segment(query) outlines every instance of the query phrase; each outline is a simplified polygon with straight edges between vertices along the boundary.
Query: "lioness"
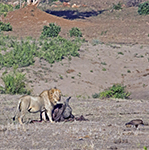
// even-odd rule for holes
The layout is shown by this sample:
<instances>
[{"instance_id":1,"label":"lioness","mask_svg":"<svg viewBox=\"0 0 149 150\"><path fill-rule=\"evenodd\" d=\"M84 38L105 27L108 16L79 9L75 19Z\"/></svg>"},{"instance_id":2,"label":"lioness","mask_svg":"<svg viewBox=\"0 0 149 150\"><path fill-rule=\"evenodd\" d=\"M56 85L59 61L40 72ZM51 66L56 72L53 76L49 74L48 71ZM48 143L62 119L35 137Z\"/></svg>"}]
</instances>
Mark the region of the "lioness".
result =
<instances>
[{"instance_id":1,"label":"lioness","mask_svg":"<svg viewBox=\"0 0 149 150\"><path fill-rule=\"evenodd\" d=\"M14 121L17 114L18 119L20 124L23 124L23 119L24 115L28 112L33 113L40 112L40 119L42 122L42 115L45 114L43 115L47 114L47 116L48 116L50 121L53 123L52 116L52 111L54 107L61 99L61 92L60 90L56 88L51 88L53 89L43 91L39 96L32 96L26 95L28 96L22 96L19 100L16 112L14 117L13 118ZM43 117L45 121L46 119L46 117L44 116Z\"/></svg>"}]
</instances>

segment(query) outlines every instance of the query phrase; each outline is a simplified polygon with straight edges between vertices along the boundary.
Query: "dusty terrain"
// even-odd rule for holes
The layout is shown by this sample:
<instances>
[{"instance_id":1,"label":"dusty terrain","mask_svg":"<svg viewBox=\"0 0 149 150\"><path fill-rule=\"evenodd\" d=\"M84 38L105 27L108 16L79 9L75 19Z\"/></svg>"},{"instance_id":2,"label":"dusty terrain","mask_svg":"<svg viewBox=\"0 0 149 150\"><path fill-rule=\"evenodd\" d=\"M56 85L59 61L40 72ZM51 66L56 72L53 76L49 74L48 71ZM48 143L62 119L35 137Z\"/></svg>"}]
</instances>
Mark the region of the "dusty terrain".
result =
<instances>
[{"instance_id":1,"label":"dusty terrain","mask_svg":"<svg viewBox=\"0 0 149 150\"><path fill-rule=\"evenodd\" d=\"M88 1L78 1L72 0L71 3L84 4L88 7L75 9L65 8L50 8L49 14L42 11L36 8L30 7L23 8L9 13L7 17L2 21L10 22L13 27L13 32L4 33L22 38L20 37L32 36L37 39L40 36L43 26L48 24L54 22L62 27L61 35L69 39L68 32L71 28L76 26L80 28L87 42L82 44L79 52L81 57L72 58L70 61L66 58L59 62L52 65L43 60L36 58L35 65L19 69L27 76L29 87L32 88L32 95L37 95L44 90L55 86L61 90L63 95L62 101L69 96L73 96L70 102L75 116L79 116L82 115L90 121L78 122L56 123L52 124L48 122L28 124L28 120L39 118L39 114L28 114L25 119L27 123L23 126L19 126L18 122L13 123L12 118L15 111L18 99L22 95L1 95L0 98L1 109L0 114L0 149L64 149L68 150L113 149L126 149L130 150L143 149L143 146L149 147L149 126L139 126L138 131L134 128L126 128L125 123L133 119L140 118L146 123L149 123L149 87L148 83L149 79L149 30L149 16L140 16L137 12L137 7L124 8L120 11L115 11L111 9L112 3L118 3L117 0L111 2L98 0ZM126 100L110 99L93 99L92 94L101 92L115 83L121 83L127 86L127 91L131 92L130 99ZM0 70L0 76L6 70L4 68ZM0 84L4 84L1 79Z\"/></svg>"}]
</instances>

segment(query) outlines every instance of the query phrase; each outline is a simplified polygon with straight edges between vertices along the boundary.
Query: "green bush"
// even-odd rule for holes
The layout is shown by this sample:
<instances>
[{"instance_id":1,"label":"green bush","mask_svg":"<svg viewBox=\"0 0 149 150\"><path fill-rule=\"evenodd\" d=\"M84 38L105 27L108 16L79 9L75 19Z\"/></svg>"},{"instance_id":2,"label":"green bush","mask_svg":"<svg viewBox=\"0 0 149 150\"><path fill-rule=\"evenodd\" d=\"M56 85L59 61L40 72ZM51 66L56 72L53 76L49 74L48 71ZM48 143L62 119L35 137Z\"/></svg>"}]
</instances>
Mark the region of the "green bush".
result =
<instances>
[{"instance_id":1,"label":"green bush","mask_svg":"<svg viewBox=\"0 0 149 150\"><path fill-rule=\"evenodd\" d=\"M0 30L3 31L12 31L12 25L11 27L10 23L6 23L0 22Z\"/></svg>"},{"instance_id":2,"label":"green bush","mask_svg":"<svg viewBox=\"0 0 149 150\"><path fill-rule=\"evenodd\" d=\"M2 15L6 16L9 11L13 11L13 6L12 5L8 5L3 3L0 3L0 17Z\"/></svg>"},{"instance_id":3,"label":"green bush","mask_svg":"<svg viewBox=\"0 0 149 150\"><path fill-rule=\"evenodd\" d=\"M73 27L70 31L69 29L70 37L74 36L77 37L82 37L82 33L80 29L76 27Z\"/></svg>"},{"instance_id":4,"label":"green bush","mask_svg":"<svg viewBox=\"0 0 149 150\"><path fill-rule=\"evenodd\" d=\"M42 38L51 37L57 37L60 31L61 31L61 27L54 24L55 23L50 23L49 26L45 26L44 25L43 30L40 37Z\"/></svg>"},{"instance_id":5,"label":"green bush","mask_svg":"<svg viewBox=\"0 0 149 150\"><path fill-rule=\"evenodd\" d=\"M114 84L112 87L100 93L100 98L111 98L109 97L114 98L116 98L127 99L130 95L131 94L125 91L125 86L123 86L120 84Z\"/></svg>"},{"instance_id":6,"label":"green bush","mask_svg":"<svg viewBox=\"0 0 149 150\"><path fill-rule=\"evenodd\" d=\"M10 74L6 74L4 73L1 78L2 78L3 82L5 83L5 87L0 86L0 90L1 94L30 94L30 91L26 89L25 78L25 74L23 74L19 72L14 71L12 72L8 73Z\"/></svg>"},{"instance_id":7,"label":"green bush","mask_svg":"<svg viewBox=\"0 0 149 150\"><path fill-rule=\"evenodd\" d=\"M15 8L16 9L20 9L20 5L16 5Z\"/></svg>"},{"instance_id":8,"label":"green bush","mask_svg":"<svg viewBox=\"0 0 149 150\"><path fill-rule=\"evenodd\" d=\"M73 42L58 36L59 37L52 38L48 41L44 41L44 42L41 47L41 49L38 54L38 57L43 58L50 63L54 63L56 61L61 61L65 56L67 57L72 56L76 57L74 56L79 56L78 50L79 50L80 45L79 43L75 41Z\"/></svg>"},{"instance_id":9,"label":"green bush","mask_svg":"<svg viewBox=\"0 0 149 150\"><path fill-rule=\"evenodd\" d=\"M138 9L138 13L141 15L145 15L149 14L149 2L143 2L145 3L139 4Z\"/></svg>"},{"instance_id":10,"label":"green bush","mask_svg":"<svg viewBox=\"0 0 149 150\"><path fill-rule=\"evenodd\" d=\"M37 47L36 43L34 42L30 44L30 42L29 41L23 42L25 41L21 41L21 43L19 43L15 41L12 40L11 43L11 47L13 47L13 48L10 52L6 52L6 54L4 55L0 54L0 63L1 67L11 67L15 65L18 65L20 67L25 67L33 64L34 62L34 58L36 53Z\"/></svg>"},{"instance_id":11,"label":"green bush","mask_svg":"<svg viewBox=\"0 0 149 150\"><path fill-rule=\"evenodd\" d=\"M120 2L117 4L113 4L113 8L114 10L118 10L122 9L122 3Z\"/></svg>"}]
</instances>

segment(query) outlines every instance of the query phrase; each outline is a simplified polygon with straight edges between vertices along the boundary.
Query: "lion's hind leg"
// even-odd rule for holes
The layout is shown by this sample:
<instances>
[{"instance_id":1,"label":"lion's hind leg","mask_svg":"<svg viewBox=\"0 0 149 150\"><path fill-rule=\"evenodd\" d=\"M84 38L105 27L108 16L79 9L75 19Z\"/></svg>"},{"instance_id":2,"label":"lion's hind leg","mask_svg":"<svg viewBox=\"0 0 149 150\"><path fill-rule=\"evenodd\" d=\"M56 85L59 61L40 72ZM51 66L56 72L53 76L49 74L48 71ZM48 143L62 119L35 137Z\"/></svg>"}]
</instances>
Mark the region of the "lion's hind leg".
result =
<instances>
[{"instance_id":1,"label":"lion's hind leg","mask_svg":"<svg viewBox=\"0 0 149 150\"><path fill-rule=\"evenodd\" d=\"M46 111L41 111L40 114L40 122L44 121L42 120L47 121L48 120Z\"/></svg>"},{"instance_id":2,"label":"lion's hind leg","mask_svg":"<svg viewBox=\"0 0 149 150\"><path fill-rule=\"evenodd\" d=\"M27 112L27 110L24 110L23 112L22 110L18 116L18 120L20 124L23 124L23 118Z\"/></svg>"},{"instance_id":3,"label":"lion's hind leg","mask_svg":"<svg viewBox=\"0 0 149 150\"><path fill-rule=\"evenodd\" d=\"M23 124L23 118L28 111L29 111L30 107L30 103L28 99L23 99L25 100L22 100L20 105L18 115L18 119L20 124Z\"/></svg>"}]
</instances>

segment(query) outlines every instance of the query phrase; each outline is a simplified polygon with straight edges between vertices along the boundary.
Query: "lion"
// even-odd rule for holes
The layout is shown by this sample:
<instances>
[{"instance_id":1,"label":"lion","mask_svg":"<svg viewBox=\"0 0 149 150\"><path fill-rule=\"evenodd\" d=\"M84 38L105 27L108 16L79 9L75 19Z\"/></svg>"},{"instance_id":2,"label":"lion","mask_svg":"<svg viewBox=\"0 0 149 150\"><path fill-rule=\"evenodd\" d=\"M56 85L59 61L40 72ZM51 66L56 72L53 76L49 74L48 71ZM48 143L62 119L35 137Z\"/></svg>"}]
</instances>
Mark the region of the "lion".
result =
<instances>
[{"instance_id":1,"label":"lion","mask_svg":"<svg viewBox=\"0 0 149 150\"><path fill-rule=\"evenodd\" d=\"M33 96L25 95L27 96L22 96L19 100L16 112L15 111L15 116L13 118L14 121L17 115L20 124L23 124L23 118L27 112L27 111L31 113L35 113L40 112L40 120L41 122L43 118L46 122L46 115L47 115L51 123L55 122L52 119L52 111L55 105L59 103L60 103L61 97L61 92L60 90L56 88L53 88L49 90L45 90L38 96Z\"/></svg>"}]
</instances>

